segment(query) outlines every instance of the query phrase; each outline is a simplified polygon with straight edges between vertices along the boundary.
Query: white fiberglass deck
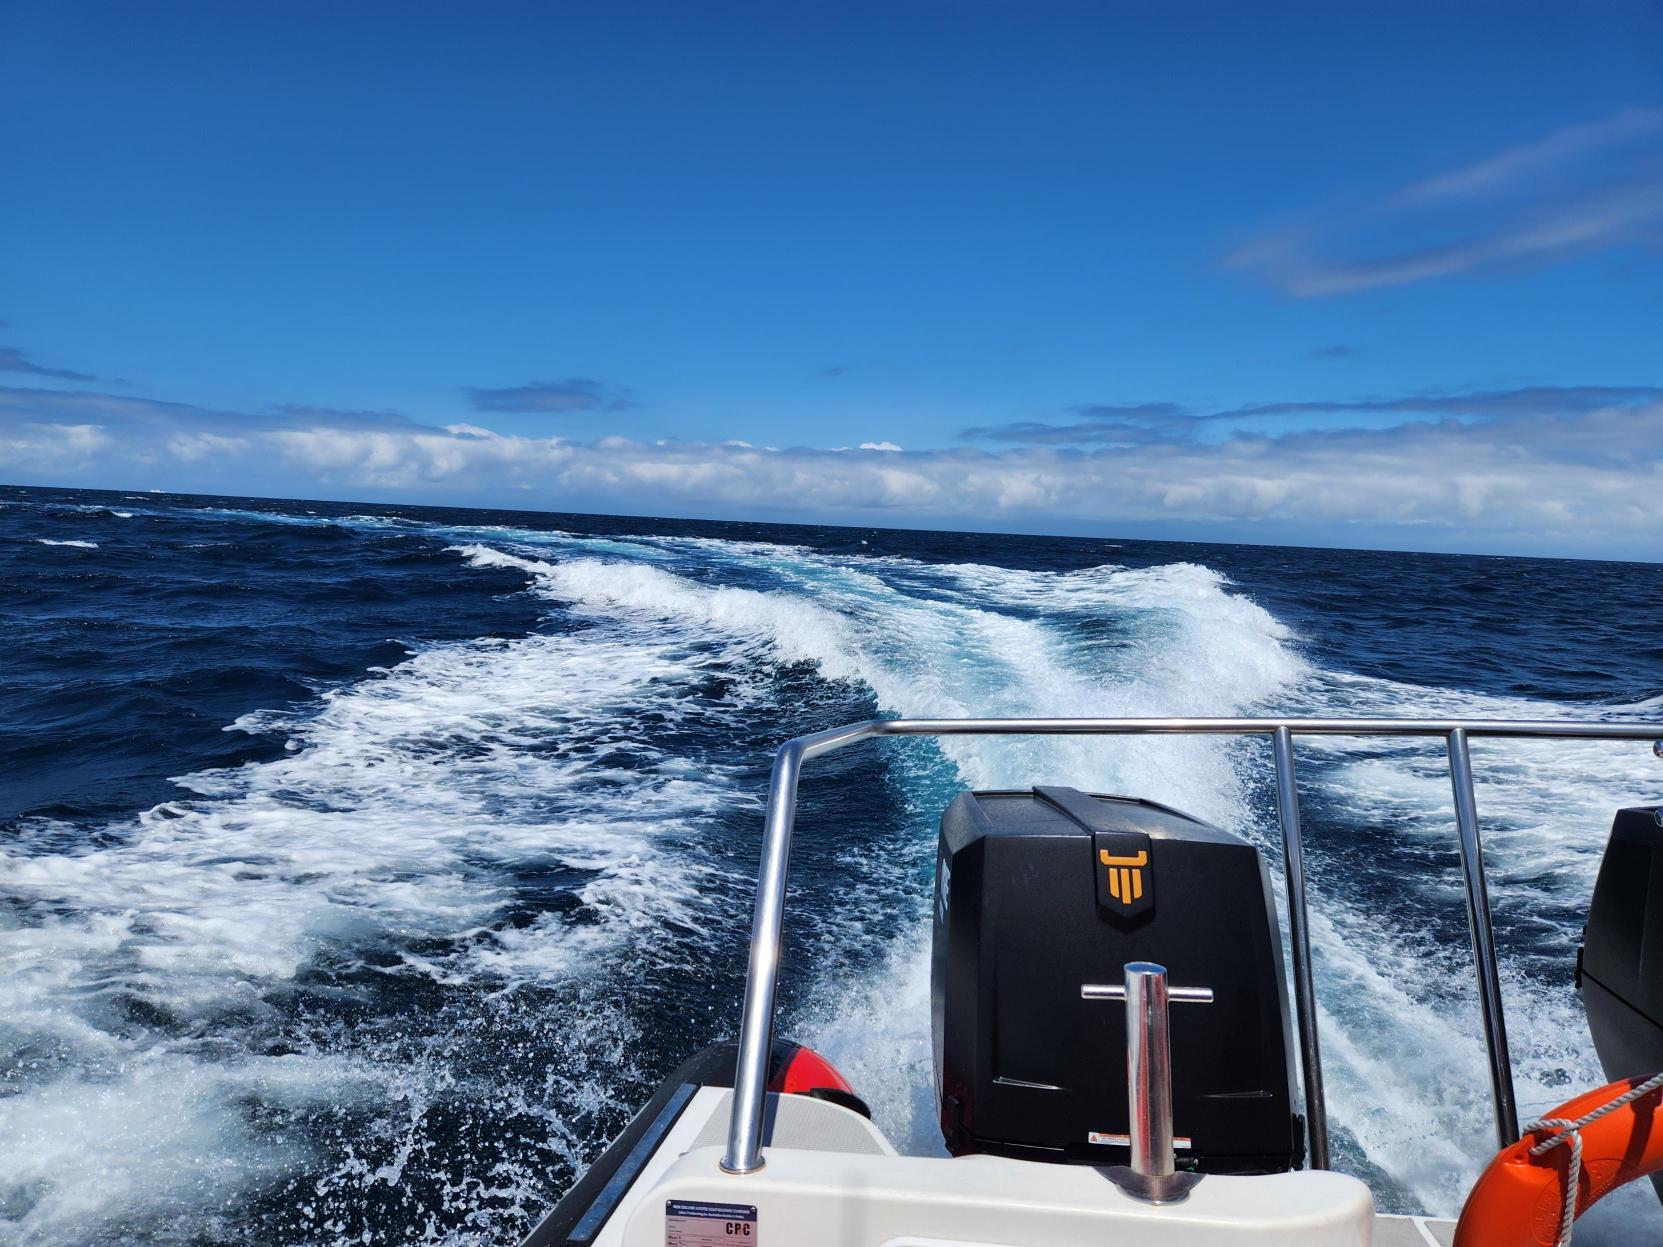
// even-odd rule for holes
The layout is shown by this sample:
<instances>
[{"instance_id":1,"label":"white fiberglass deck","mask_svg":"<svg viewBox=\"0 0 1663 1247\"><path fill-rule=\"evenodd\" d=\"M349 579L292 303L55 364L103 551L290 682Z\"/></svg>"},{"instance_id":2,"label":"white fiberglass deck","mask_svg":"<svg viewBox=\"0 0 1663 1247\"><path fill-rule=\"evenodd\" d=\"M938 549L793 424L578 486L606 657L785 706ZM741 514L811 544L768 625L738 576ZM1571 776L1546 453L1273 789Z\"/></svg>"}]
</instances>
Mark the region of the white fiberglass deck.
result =
<instances>
[{"instance_id":1,"label":"white fiberglass deck","mask_svg":"<svg viewBox=\"0 0 1663 1247\"><path fill-rule=\"evenodd\" d=\"M1076 1247L1084 1243L1146 1247L1399 1247L1450 1247L1453 1222L1375 1214L1369 1190L1354 1178L1318 1170L1254 1177L1208 1176L1181 1205L1152 1206L1129 1198L1091 1166L1041 1164L988 1156L952 1159L899 1156L873 1123L840 1106L801 1096L768 1095L764 1137L769 1161L754 1174L732 1176L719 1168L720 1147L732 1093L725 1089L699 1089L589 1242L595 1247L661 1247L677 1238L669 1221L670 1202L755 1208L751 1247Z\"/></svg>"}]
</instances>

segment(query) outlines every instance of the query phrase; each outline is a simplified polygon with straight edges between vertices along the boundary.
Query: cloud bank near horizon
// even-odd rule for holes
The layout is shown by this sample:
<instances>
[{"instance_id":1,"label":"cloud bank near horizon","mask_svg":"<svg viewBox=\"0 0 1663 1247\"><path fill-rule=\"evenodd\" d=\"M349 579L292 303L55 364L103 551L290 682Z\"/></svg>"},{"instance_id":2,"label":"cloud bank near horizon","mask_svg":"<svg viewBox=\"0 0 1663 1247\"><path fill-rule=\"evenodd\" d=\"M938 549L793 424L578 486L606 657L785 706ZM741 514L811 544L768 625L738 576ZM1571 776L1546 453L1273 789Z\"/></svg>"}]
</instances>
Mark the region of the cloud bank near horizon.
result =
<instances>
[{"instance_id":1,"label":"cloud bank near horizon","mask_svg":"<svg viewBox=\"0 0 1663 1247\"><path fill-rule=\"evenodd\" d=\"M1641 409L1663 403L1663 386L1532 386L1507 389L1321 401L1280 401L1199 412L1171 403L1081 405L1068 409L1074 420L1062 423L1023 421L964 429L962 439L1028 444L1145 446L1160 443L1193 443L1201 439L1209 427L1314 417L1355 421L1379 417L1451 418L1484 422L1533 417L1563 418L1607 410Z\"/></svg>"},{"instance_id":2,"label":"cloud bank near horizon","mask_svg":"<svg viewBox=\"0 0 1663 1247\"><path fill-rule=\"evenodd\" d=\"M1172 521L1215 525L1222 536L1252 541L1254 524L1294 523L1335 545L1358 527L1401 533L1404 546L1464 539L1473 547L1663 557L1663 397L1644 391L1545 390L1466 396L1467 419L1438 413L1379 427L1232 434L1216 442L1158 436L1142 444L1080 447L1039 444L911 450L880 442L854 449L757 447L744 442L648 441L617 436L588 440L504 434L472 424L431 427L392 413L286 408L256 416L108 394L0 387L0 457L13 481L240 494L394 494L411 503L477 501L560 510L590 507L658 514L668 504L717 516L766 511L805 519L859 516L876 523L958 520L968 525ZM1174 407L1114 408L1105 419L1193 419ZM1391 400L1370 400L1369 409L1396 412Z\"/></svg>"}]
</instances>

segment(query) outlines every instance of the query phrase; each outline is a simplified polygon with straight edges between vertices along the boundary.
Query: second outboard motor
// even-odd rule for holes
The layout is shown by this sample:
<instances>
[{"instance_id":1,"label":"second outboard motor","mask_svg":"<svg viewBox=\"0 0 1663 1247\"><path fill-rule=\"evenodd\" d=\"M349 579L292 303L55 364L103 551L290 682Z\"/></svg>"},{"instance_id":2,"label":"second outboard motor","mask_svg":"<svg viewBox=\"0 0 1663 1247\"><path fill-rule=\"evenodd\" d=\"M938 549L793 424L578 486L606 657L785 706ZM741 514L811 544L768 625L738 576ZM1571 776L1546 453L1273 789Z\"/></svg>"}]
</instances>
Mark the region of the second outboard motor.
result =
<instances>
[{"instance_id":1,"label":"second outboard motor","mask_svg":"<svg viewBox=\"0 0 1663 1247\"><path fill-rule=\"evenodd\" d=\"M1623 809L1616 815L1596 882L1579 956L1577 977L1596 1050L1607 1078L1613 1081L1663 1072L1663 807ZM1663 1174L1652 1179L1663 1199Z\"/></svg>"},{"instance_id":2,"label":"second outboard motor","mask_svg":"<svg viewBox=\"0 0 1663 1247\"><path fill-rule=\"evenodd\" d=\"M1174 999L1170 1014L1173 1122L1179 1168L1226 1173L1275 1172L1297 1167L1303 1157L1303 1123L1293 1109L1292 1051L1282 952L1268 872L1257 850L1241 839L1162 806L1129 798L1095 796L1059 786L1028 791L964 793L943 814L938 851L932 970L932 1021L936 1078L944 1138L954 1154L985 1152L1035 1160L1122 1164L1128 1160L1124 1003L1083 987L1121 985L1126 963L1151 960L1167 966ZM1211 989L1208 1003L1180 1002L1184 988Z\"/></svg>"}]
</instances>

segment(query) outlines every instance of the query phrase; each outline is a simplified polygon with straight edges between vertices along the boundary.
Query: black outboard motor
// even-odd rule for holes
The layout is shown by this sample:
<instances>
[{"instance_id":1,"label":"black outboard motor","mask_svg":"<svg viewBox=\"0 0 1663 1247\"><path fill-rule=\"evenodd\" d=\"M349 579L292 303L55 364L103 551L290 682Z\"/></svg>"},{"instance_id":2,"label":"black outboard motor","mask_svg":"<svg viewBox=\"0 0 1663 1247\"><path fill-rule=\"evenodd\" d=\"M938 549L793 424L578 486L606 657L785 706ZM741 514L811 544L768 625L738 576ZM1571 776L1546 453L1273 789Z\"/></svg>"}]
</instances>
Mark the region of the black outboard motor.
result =
<instances>
[{"instance_id":1,"label":"black outboard motor","mask_svg":"<svg viewBox=\"0 0 1663 1247\"><path fill-rule=\"evenodd\" d=\"M1590 905L1577 974L1592 1037L1605 1074L1610 1081L1663 1072L1663 808L1638 807L1620 810L1615 818ZM1663 1174L1652 1179L1663 1199Z\"/></svg>"},{"instance_id":2,"label":"black outboard motor","mask_svg":"<svg viewBox=\"0 0 1663 1247\"><path fill-rule=\"evenodd\" d=\"M1170 1015L1173 1121L1178 1167L1225 1174L1291 1170L1303 1160L1303 1124L1293 1109L1290 1029L1282 952L1268 872L1257 850L1239 838L1155 803L1038 786L1031 791L964 793L943 814L938 852L932 971L932 1022L937 1086L944 1137L953 1154L985 1152L1035 1160L1125 1165L1129 1153L1124 1004L1112 999L1082 999L1082 985L1121 985L1125 963L1151 960L1167 967L1175 998ZM1212 1003L1177 1003L1178 988L1211 988Z\"/></svg>"}]
</instances>

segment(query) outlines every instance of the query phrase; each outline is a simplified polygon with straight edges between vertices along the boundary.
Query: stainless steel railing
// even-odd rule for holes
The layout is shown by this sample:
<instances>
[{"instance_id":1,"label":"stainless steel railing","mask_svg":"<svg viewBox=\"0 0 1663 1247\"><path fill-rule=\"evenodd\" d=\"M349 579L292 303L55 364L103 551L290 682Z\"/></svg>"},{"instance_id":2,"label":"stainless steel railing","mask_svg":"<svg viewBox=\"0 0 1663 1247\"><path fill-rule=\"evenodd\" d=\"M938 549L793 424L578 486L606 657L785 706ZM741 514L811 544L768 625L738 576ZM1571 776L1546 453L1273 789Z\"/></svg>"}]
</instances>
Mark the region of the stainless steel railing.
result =
<instances>
[{"instance_id":1,"label":"stainless steel railing","mask_svg":"<svg viewBox=\"0 0 1663 1247\"><path fill-rule=\"evenodd\" d=\"M776 753L766 813L728 1142L721 1164L726 1172L744 1174L762 1167L761 1144L790 850L801 767L806 761L860 741L889 736L1001 735L1264 735L1271 736L1286 876L1289 935L1311 1167L1329 1167L1329 1147L1315 1000L1293 740L1297 735L1442 737L1447 745L1461 861L1499 1145L1512 1144L1519 1130L1468 744L1470 738L1559 739L1654 741L1653 752L1663 758L1663 723L1595 723L1437 719L1195 718L1058 718L1042 719L873 720L787 740Z\"/></svg>"}]
</instances>

